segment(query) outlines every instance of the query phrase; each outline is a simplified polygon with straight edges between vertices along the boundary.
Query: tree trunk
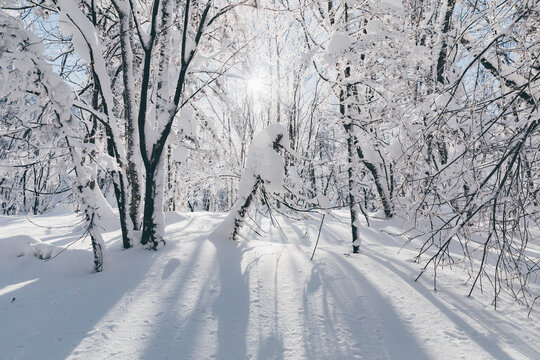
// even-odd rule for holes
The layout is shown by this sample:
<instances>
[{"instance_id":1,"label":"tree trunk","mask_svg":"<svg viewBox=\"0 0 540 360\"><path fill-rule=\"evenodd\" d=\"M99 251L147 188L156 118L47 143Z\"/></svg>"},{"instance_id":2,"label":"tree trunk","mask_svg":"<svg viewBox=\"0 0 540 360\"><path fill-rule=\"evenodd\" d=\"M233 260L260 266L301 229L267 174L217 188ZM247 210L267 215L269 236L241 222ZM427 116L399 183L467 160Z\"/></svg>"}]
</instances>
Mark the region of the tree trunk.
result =
<instances>
[{"instance_id":1,"label":"tree trunk","mask_svg":"<svg viewBox=\"0 0 540 360\"><path fill-rule=\"evenodd\" d=\"M156 250L161 246L165 244L165 240L163 239L164 229L163 196L164 187L163 184L163 165L160 160L156 165L153 160L146 168L145 200L144 205L143 228L141 242L142 245L149 249Z\"/></svg>"},{"instance_id":2,"label":"tree trunk","mask_svg":"<svg viewBox=\"0 0 540 360\"><path fill-rule=\"evenodd\" d=\"M339 93L339 110L341 118L347 137L347 154L348 198L348 203L349 207L351 228L353 253L359 253L361 239L359 233L359 199L354 182L354 167L356 158L355 155L355 147L354 130L352 124L352 120L347 118L347 110L350 109L350 104L347 103L353 92L352 85L347 83L344 90L342 86ZM348 5L345 4L344 14L345 30L348 30ZM349 78L351 73L351 67L348 65L344 68L343 77L345 79ZM333 6L332 1L328 1L328 11L330 15ZM330 21L332 25L336 19L331 14Z\"/></svg>"},{"instance_id":3,"label":"tree trunk","mask_svg":"<svg viewBox=\"0 0 540 360\"><path fill-rule=\"evenodd\" d=\"M354 183L354 177L355 173L353 169L356 158L355 157L354 135L353 134L352 123L346 123L344 127L347 134L347 164L348 186L348 199L350 214L353 253L359 253L360 245L361 241L359 231L359 214L360 212L359 197L357 193L357 188Z\"/></svg>"},{"instance_id":4,"label":"tree trunk","mask_svg":"<svg viewBox=\"0 0 540 360\"><path fill-rule=\"evenodd\" d=\"M135 102L135 91L134 87L135 83L133 71L133 52L131 43L133 34L132 25L131 14L128 7L123 4L112 1L118 13L120 28L120 39L122 62L122 77L124 89L123 93L124 107L124 117L126 121L127 153L127 162L126 175L129 185L130 194L129 201L129 214L132 224L133 230L139 230L141 225L140 220L141 194L141 177L136 164L141 163L138 151L138 133Z\"/></svg>"},{"instance_id":5,"label":"tree trunk","mask_svg":"<svg viewBox=\"0 0 540 360\"><path fill-rule=\"evenodd\" d=\"M387 186L385 186L381 180L380 175L378 169L376 165L364 159L363 153L360 144L355 140L356 146L356 151L359 158L363 163L371 174L373 178L377 191L381 201L386 218L391 218L393 215L393 204L390 192Z\"/></svg>"},{"instance_id":6,"label":"tree trunk","mask_svg":"<svg viewBox=\"0 0 540 360\"><path fill-rule=\"evenodd\" d=\"M115 171L110 171L113 181L114 190L118 208L121 230L123 246L126 249L131 247L131 233L132 225L128 222L130 222L128 215L127 202L127 196L128 192L125 179L125 175L122 171L121 165L120 169ZM118 159L115 149L112 133L107 128L106 132L107 138L107 148L110 156Z\"/></svg>"},{"instance_id":7,"label":"tree trunk","mask_svg":"<svg viewBox=\"0 0 540 360\"><path fill-rule=\"evenodd\" d=\"M95 272L101 272L103 269L103 254L104 242L100 232L95 230L94 222L94 218L95 214L91 213L85 212L85 216L87 224L87 229L90 235L94 258L94 268Z\"/></svg>"}]
</instances>

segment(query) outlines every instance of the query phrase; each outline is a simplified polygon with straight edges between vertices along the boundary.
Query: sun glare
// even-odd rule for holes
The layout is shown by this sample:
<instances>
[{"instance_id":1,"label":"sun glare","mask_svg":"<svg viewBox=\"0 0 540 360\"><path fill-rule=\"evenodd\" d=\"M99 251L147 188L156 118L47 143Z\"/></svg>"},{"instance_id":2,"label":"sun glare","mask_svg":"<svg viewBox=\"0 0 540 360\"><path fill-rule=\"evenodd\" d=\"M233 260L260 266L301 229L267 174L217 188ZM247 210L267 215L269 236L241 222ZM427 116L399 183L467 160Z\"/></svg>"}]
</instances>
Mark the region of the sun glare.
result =
<instances>
[{"instance_id":1,"label":"sun glare","mask_svg":"<svg viewBox=\"0 0 540 360\"><path fill-rule=\"evenodd\" d=\"M250 95L255 95L260 93L264 88L264 83L262 79L258 77L252 77L247 80L247 90Z\"/></svg>"}]
</instances>

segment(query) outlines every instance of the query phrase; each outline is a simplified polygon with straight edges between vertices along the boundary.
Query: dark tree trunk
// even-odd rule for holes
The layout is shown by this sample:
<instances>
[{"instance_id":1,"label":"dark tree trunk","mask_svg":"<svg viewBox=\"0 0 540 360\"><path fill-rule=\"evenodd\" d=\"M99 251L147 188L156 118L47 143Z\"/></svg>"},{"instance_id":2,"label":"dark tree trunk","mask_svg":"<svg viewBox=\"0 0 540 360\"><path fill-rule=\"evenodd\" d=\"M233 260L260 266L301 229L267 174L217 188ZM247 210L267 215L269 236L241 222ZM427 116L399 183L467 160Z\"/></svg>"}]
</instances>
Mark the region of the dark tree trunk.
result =
<instances>
[{"instance_id":1,"label":"dark tree trunk","mask_svg":"<svg viewBox=\"0 0 540 360\"><path fill-rule=\"evenodd\" d=\"M157 178L159 170L157 165L152 162L146 166L145 199L144 203L143 226L141 244L152 250L157 250L160 244L164 244L165 242L160 233L158 233L158 225L155 216L155 211L161 209L156 209L156 197L159 196L157 186Z\"/></svg>"},{"instance_id":2,"label":"dark tree trunk","mask_svg":"<svg viewBox=\"0 0 540 360\"><path fill-rule=\"evenodd\" d=\"M89 214L87 213L85 214L88 225L88 230L90 235L92 247L94 258L94 268L95 272L101 272L103 269L103 256L102 241L96 237L93 230L94 224L94 214Z\"/></svg>"},{"instance_id":3,"label":"dark tree trunk","mask_svg":"<svg viewBox=\"0 0 540 360\"><path fill-rule=\"evenodd\" d=\"M390 195L381 181L380 175L376 165L364 159L363 153L361 148L359 144L356 144L356 151L360 159L366 167L373 177L376 188L381 201L386 218L391 218L393 215L393 204Z\"/></svg>"},{"instance_id":4,"label":"dark tree trunk","mask_svg":"<svg viewBox=\"0 0 540 360\"><path fill-rule=\"evenodd\" d=\"M130 227L128 226L127 211L127 190L123 175L121 171L111 171L110 173L112 177L115 195L118 207L120 222L122 237L123 247L126 249L132 247L130 236ZM112 135L108 127L106 131L107 139L107 147L109 155L114 158L116 157L115 149Z\"/></svg>"},{"instance_id":5,"label":"dark tree trunk","mask_svg":"<svg viewBox=\"0 0 540 360\"><path fill-rule=\"evenodd\" d=\"M127 209L125 187L122 176L117 170L111 173L113 179L113 183L115 195L117 202L119 214L121 230L123 246L126 249L132 246L130 237L129 236L130 229L129 228L127 218Z\"/></svg>"}]
</instances>

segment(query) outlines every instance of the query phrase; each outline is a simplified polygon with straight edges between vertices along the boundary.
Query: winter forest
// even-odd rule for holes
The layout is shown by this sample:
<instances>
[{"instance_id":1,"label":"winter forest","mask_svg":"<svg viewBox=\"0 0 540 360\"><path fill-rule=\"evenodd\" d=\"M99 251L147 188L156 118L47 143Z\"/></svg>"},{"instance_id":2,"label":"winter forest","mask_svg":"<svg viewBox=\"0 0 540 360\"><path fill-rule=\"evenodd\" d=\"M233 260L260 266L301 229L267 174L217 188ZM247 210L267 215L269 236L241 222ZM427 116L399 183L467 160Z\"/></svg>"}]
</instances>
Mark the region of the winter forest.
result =
<instances>
[{"instance_id":1,"label":"winter forest","mask_svg":"<svg viewBox=\"0 0 540 360\"><path fill-rule=\"evenodd\" d=\"M0 311L0 322L17 323L12 333L0 329L0 359L36 358L42 347L55 346L50 358L311 359L452 359L462 356L480 359L540 359L538 308L540 291L540 2L533 0L383 0L338 1L300 0L0 0Z\"/></svg>"}]
</instances>

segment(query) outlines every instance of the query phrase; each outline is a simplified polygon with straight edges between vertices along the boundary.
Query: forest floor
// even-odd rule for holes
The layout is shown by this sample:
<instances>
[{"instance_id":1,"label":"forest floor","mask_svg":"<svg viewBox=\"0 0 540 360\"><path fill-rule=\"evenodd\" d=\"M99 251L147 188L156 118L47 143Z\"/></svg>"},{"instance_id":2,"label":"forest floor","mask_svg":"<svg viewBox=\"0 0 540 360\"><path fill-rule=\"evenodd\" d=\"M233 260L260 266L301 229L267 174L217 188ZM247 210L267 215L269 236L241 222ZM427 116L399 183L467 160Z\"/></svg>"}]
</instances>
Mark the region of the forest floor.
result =
<instances>
[{"instance_id":1,"label":"forest floor","mask_svg":"<svg viewBox=\"0 0 540 360\"><path fill-rule=\"evenodd\" d=\"M156 253L139 248L122 251L118 229L107 232L106 264L103 273L93 273L91 248L88 239L76 241L82 233L76 216L63 214L29 217L0 217L0 359L351 359L540 359L540 303L528 317L525 307L503 297L495 311L488 286L484 285L484 295L478 289L468 298L467 276L461 266L439 272L436 292L429 272L415 282L421 266L411 261L418 251L411 246L402 247L403 239L389 234L401 232L399 221L371 220L371 227L362 227L362 254L350 254L347 212L338 211L326 216L314 260L310 261L320 224L317 220L294 221L277 216L278 226L271 226L268 221L256 230L265 236L257 236L250 230L243 232L245 238L236 242L208 240L208 235L225 215L208 213L167 214L167 245ZM31 255L58 255L47 262Z\"/></svg>"}]
</instances>

